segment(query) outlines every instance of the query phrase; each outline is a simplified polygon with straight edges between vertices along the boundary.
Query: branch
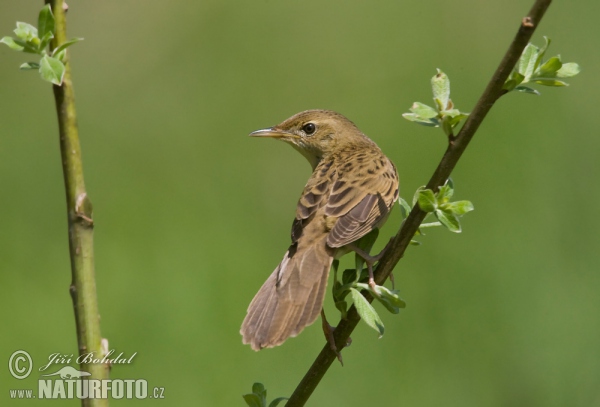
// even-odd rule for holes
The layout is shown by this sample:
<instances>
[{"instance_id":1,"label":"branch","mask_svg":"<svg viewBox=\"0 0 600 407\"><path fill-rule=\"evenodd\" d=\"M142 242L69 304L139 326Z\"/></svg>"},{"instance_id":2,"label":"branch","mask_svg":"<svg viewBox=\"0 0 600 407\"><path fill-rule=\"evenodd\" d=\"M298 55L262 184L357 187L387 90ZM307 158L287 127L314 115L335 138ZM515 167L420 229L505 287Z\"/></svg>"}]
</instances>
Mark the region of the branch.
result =
<instances>
[{"instance_id":1,"label":"branch","mask_svg":"<svg viewBox=\"0 0 600 407\"><path fill-rule=\"evenodd\" d=\"M79 355L92 353L95 358L101 358L103 354L101 343L100 322L97 300L94 269L92 204L86 193L76 115L74 93L72 84L70 64L67 59L65 72L62 86L53 85L60 133L60 145L67 204L69 244L72 274L72 282L70 288L75 314ZM66 15L63 0L46 0L46 4L51 4L56 23L55 37L49 46L53 49L66 42ZM90 373L93 379L108 379L108 365L83 363L80 368ZM82 406L108 406L108 399L82 399Z\"/></svg>"},{"instance_id":2,"label":"branch","mask_svg":"<svg viewBox=\"0 0 600 407\"><path fill-rule=\"evenodd\" d=\"M509 75L516 64L551 2L551 0L536 0L528 16L524 18L513 41L472 112L456 137L451 138L448 147L437 168L428 183L427 188L435 191L445 183L466 148L485 117L495 102L505 93L502 88ZM390 247L380 261L375 273L375 282L381 285L388 277L402 256L426 215L416 204L399 231L394 237ZM301 381L287 403L285 407L294 407L303 406L317 386L329 367L336 358L335 354L327 343ZM342 319L336 329L334 335L337 348L341 350L345 345L350 335L360 320L358 313L353 305L347 314L347 319ZM371 302L372 298L367 297Z\"/></svg>"}]
</instances>

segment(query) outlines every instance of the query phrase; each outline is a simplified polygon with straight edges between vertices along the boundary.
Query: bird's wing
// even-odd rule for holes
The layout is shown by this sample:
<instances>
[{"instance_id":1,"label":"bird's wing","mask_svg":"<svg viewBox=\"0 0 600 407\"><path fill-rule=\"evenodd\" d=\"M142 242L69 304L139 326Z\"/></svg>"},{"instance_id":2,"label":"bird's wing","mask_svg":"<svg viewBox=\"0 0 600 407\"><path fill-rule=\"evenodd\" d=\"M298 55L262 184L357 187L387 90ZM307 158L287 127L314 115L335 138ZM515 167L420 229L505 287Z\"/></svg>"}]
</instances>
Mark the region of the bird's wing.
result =
<instances>
[{"instance_id":1,"label":"bird's wing","mask_svg":"<svg viewBox=\"0 0 600 407\"><path fill-rule=\"evenodd\" d=\"M325 209L325 215L338 218L328 235L327 244L331 247L341 247L359 239L386 219L398 195L398 181L396 169L387 158L380 154L360 162L355 158L350 161L353 165L344 164L338 168L337 179L333 184Z\"/></svg>"},{"instance_id":2,"label":"bird's wing","mask_svg":"<svg viewBox=\"0 0 600 407\"><path fill-rule=\"evenodd\" d=\"M292 226L291 235L293 243L297 242L302 233L304 227L310 218L317 210L321 206L326 202L331 190L332 180L335 175L335 170L333 169L331 161L322 161L316 168L306 185L297 204L296 215Z\"/></svg>"}]
</instances>

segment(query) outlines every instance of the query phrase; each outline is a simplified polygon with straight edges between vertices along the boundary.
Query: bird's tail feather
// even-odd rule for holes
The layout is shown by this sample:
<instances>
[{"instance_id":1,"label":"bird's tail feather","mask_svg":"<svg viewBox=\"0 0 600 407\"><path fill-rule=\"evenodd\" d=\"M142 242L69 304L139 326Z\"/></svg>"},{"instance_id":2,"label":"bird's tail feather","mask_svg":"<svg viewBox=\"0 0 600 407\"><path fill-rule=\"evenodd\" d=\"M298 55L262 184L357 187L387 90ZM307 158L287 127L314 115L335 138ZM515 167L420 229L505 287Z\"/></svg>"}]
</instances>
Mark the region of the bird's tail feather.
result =
<instances>
[{"instance_id":1,"label":"bird's tail feather","mask_svg":"<svg viewBox=\"0 0 600 407\"><path fill-rule=\"evenodd\" d=\"M251 345L252 349L257 350L282 344L287 338L296 336L307 326L316 320L322 307L329 271L333 258L332 250L326 246L325 239L320 242L311 242L308 246L298 245L292 245L285 254L282 261L263 285L250 304L240 331L243 337L243 343Z\"/></svg>"}]
</instances>

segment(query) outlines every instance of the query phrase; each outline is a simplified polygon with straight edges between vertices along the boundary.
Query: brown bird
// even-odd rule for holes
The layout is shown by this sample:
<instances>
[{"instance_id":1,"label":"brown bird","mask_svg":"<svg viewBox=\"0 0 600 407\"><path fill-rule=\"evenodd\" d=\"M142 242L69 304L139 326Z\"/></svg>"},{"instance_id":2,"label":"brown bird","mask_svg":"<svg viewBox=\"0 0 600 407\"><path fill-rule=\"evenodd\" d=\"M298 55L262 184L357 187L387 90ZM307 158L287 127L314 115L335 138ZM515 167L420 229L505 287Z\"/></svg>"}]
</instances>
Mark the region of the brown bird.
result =
<instances>
[{"instance_id":1,"label":"brown bird","mask_svg":"<svg viewBox=\"0 0 600 407\"><path fill-rule=\"evenodd\" d=\"M253 350L277 346L283 343L287 338L296 336L308 325L313 323L321 311L330 268L333 260L353 250L366 259L370 269L374 258L361 251L354 243L374 229L384 224L398 196L398 176L394 164L386 157L375 143L365 135L348 119L336 112L324 110L309 110L297 114L275 126L253 132L249 136L275 138L288 143L306 157L314 171L306 185L299 200L291 232L292 243L282 260L255 296L249 306L240 331L244 344L250 344Z\"/></svg>"}]
</instances>

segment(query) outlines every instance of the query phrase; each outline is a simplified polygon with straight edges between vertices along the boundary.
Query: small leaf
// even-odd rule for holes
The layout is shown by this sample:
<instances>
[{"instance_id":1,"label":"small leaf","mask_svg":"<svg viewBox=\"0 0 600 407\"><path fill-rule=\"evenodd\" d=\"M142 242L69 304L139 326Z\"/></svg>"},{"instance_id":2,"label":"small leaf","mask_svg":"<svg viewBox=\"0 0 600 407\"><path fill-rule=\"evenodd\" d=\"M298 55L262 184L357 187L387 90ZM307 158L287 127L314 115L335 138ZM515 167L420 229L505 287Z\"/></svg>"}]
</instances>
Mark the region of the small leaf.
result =
<instances>
[{"instance_id":1,"label":"small leaf","mask_svg":"<svg viewBox=\"0 0 600 407\"><path fill-rule=\"evenodd\" d=\"M41 58L39 71L43 79L52 83L61 86L65 71L65 67L63 63L57 59L46 55Z\"/></svg>"},{"instance_id":2,"label":"small leaf","mask_svg":"<svg viewBox=\"0 0 600 407\"><path fill-rule=\"evenodd\" d=\"M31 42L22 40L17 38L13 38L13 39L15 43L23 48L22 51L28 53L36 54L40 54L40 52L37 46Z\"/></svg>"},{"instance_id":3,"label":"small leaf","mask_svg":"<svg viewBox=\"0 0 600 407\"><path fill-rule=\"evenodd\" d=\"M421 244L421 242L415 240L411 240L410 243L410 245L416 246L420 246Z\"/></svg>"},{"instance_id":4,"label":"small leaf","mask_svg":"<svg viewBox=\"0 0 600 407\"><path fill-rule=\"evenodd\" d=\"M560 69L556 72L556 77L563 78L567 78L575 76L580 73L581 69L579 65L576 63L564 63Z\"/></svg>"},{"instance_id":5,"label":"small leaf","mask_svg":"<svg viewBox=\"0 0 600 407\"><path fill-rule=\"evenodd\" d=\"M518 86L513 90L524 93L534 94L539 96L540 94L541 93L532 88L525 86L522 85Z\"/></svg>"},{"instance_id":6,"label":"small leaf","mask_svg":"<svg viewBox=\"0 0 600 407\"><path fill-rule=\"evenodd\" d=\"M342 284L346 285L347 284L352 284L358 281L358 276L357 269L345 269L343 273L342 280Z\"/></svg>"},{"instance_id":7,"label":"small leaf","mask_svg":"<svg viewBox=\"0 0 600 407\"><path fill-rule=\"evenodd\" d=\"M423 223L418 227L421 228L426 228L442 226L440 222L430 222L428 223Z\"/></svg>"},{"instance_id":8,"label":"small leaf","mask_svg":"<svg viewBox=\"0 0 600 407\"><path fill-rule=\"evenodd\" d=\"M551 58L547 61L541 66L539 68L535 73L535 77L546 77L551 78L555 77L557 71L562 67L562 63L559 56L556 56Z\"/></svg>"},{"instance_id":9,"label":"small leaf","mask_svg":"<svg viewBox=\"0 0 600 407\"><path fill-rule=\"evenodd\" d=\"M265 407L261 404L261 400L259 396L255 394L247 394L242 396L249 407Z\"/></svg>"},{"instance_id":10,"label":"small leaf","mask_svg":"<svg viewBox=\"0 0 600 407\"><path fill-rule=\"evenodd\" d=\"M518 73L522 74L526 79L532 76L535 69L539 50L534 44L528 43L523 52L519 61L518 69Z\"/></svg>"},{"instance_id":11,"label":"small leaf","mask_svg":"<svg viewBox=\"0 0 600 407\"><path fill-rule=\"evenodd\" d=\"M264 393L266 394L264 385L262 383L258 382L257 382L253 384L252 389L253 393L254 393L260 396L261 395Z\"/></svg>"},{"instance_id":12,"label":"small leaf","mask_svg":"<svg viewBox=\"0 0 600 407\"><path fill-rule=\"evenodd\" d=\"M517 86L517 82L513 79L508 79L503 86L503 89L510 92L511 91Z\"/></svg>"},{"instance_id":13,"label":"small leaf","mask_svg":"<svg viewBox=\"0 0 600 407\"><path fill-rule=\"evenodd\" d=\"M67 48L72 45L78 42L83 41L83 38L73 38L58 46L53 52L53 56L55 56L60 53Z\"/></svg>"},{"instance_id":14,"label":"small leaf","mask_svg":"<svg viewBox=\"0 0 600 407\"><path fill-rule=\"evenodd\" d=\"M52 32L48 32L41 40L41 42L39 48L40 51L45 49L46 47L49 43L54 37L53 33Z\"/></svg>"},{"instance_id":15,"label":"small leaf","mask_svg":"<svg viewBox=\"0 0 600 407\"><path fill-rule=\"evenodd\" d=\"M347 317L348 303L344 300L339 300L341 301L336 301L335 304L336 307L340 312L342 319L346 319Z\"/></svg>"},{"instance_id":16,"label":"small leaf","mask_svg":"<svg viewBox=\"0 0 600 407\"><path fill-rule=\"evenodd\" d=\"M428 119L423 118L414 113L403 113L402 116L406 119L413 122L430 127L435 127L439 126L439 124L438 120L434 118Z\"/></svg>"},{"instance_id":17,"label":"small leaf","mask_svg":"<svg viewBox=\"0 0 600 407\"><path fill-rule=\"evenodd\" d=\"M38 26L37 30L40 38L43 38L49 34L53 37L54 32L55 28L55 20L51 9L50 4L46 4L41 10L38 17Z\"/></svg>"},{"instance_id":18,"label":"small leaf","mask_svg":"<svg viewBox=\"0 0 600 407\"><path fill-rule=\"evenodd\" d=\"M414 113L418 116L425 119L430 119L435 117L439 114L438 113L435 109L429 106L419 102L416 102L411 106L410 111Z\"/></svg>"},{"instance_id":19,"label":"small leaf","mask_svg":"<svg viewBox=\"0 0 600 407\"><path fill-rule=\"evenodd\" d=\"M386 287L382 286L375 286L375 294L374 298L381 302L385 307L389 311L395 314L399 313L400 308L405 308L406 304L398 295L398 290L390 290ZM370 291L374 291L371 288Z\"/></svg>"},{"instance_id":20,"label":"small leaf","mask_svg":"<svg viewBox=\"0 0 600 407\"><path fill-rule=\"evenodd\" d=\"M379 316L375 310L372 306L362 294L356 289L352 288L351 291L352 298L357 311L363 320L372 328L378 332L380 338L384 333L384 326Z\"/></svg>"},{"instance_id":21,"label":"small leaf","mask_svg":"<svg viewBox=\"0 0 600 407\"><path fill-rule=\"evenodd\" d=\"M543 37L545 42L545 44L540 48L542 49L538 49L538 56L536 61L535 70L539 67L544 56L551 43L551 39L545 36Z\"/></svg>"},{"instance_id":22,"label":"small leaf","mask_svg":"<svg viewBox=\"0 0 600 407\"><path fill-rule=\"evenodd\" d=\"M413 196L412 204L413 208L417 203L419 198L420 192L426 190L426 186L420 186L415 192Z\"/></svg>"},{"instance_id":23,"label":"small leaf","mask_svg":"<svg viewBox=\"0 0 600 407\"><path fill-rule=\"evenodd\" d=\"M399 202L403 219L407 218L412 209L408 203L407 202L407 201L402 198L399 198Z\"/></svg>"},{"instance_id":24,"label":"small leaf","mask_svg":"<svg viewBox=\"0 0 600 407\"><path fill-rule=\"evenodd\" d=\"M12 49L16 51L23 51L25 47L21 45L16 42L12 37L6 36L1 39L0 38L0 43L4 43L5 44Z\"/></svg>"},{"instance_id":25,"label":"small leaf","mask_svg":"<svg viewBox=\"0 0 600 407\"><path fill-rule=\"evenodd\" d=\"M470 201L465 200L461 201L457 201L448 203L444 205L442 209L449 211L459 216L463 215L469 212L475 210L473 205Z\"/></svg>"},{"instance_id":26,"label":"small leaf","mask_svg":"<svg viewBox=\"0 0 600 407\"><path fill-rule=\"evenodd\" d=\"M435 215L440 222L449 230L456 233L460 233L461 231L460 223L456 215L449 211L439 209L435 210Z\"/></svg>"},{"instance_id":27,"label":"small leaf","mask_svg":"<svg viewBox=\"0 0 600 407\"><path fill-rule=\"evenodd\" d=\"M17 22L17 28L13 32L21 39L28 42L33 40L33 39L38 37L38 33L37 28L27 23L21 22Z\"/></svg>"},{"instance_id":28,"label":"small leaf","mask_svg":"<svg viewBox=\"0 0 600 407\"><path fill-rule=\"evenodd\" d=\"M439 191L437 195L437 203L439 204L443 204L449 201L450 199L453 195L454 191L450 184L446 183L446 184L441 187L440 187Z\"/></svg>"},{"instance_id":29,"label":"small leaf","mask_svg":"<svg viewBox=\"0 0 600 407\"><path fill-rule=\"evenodd\" d=\"M32 62L28 62L23 64L18 68L21 70L31 70L36 69L36 70L40 68L40 66L38 63Z\"/></svg>"},{"instance_id":30,"label":"small leaf","mask_svg":"<svg viewBox=\"0 0 600 407\"><path fill-rule=\"evenodd\" d=\"M547 86L560 87L564 86L568 86L568 83L559 80L548 78L532 78L532 82L542 85Z\"/></svg>"},{"instance_id":31,"label":"small leaf","mask_svg":"<svg viewBox=\"0 0 600 407\"><path fill-rule=\"evenodd\" d=\"M281 397L274 399L269 405L269 407L277 407L281 402L285 400L289 400L289 398L285 397Z\"/></svg>"},{"instance_id":32,"label":"small leaf","mask_svg":"<svg viewBox=\"0 0 600 407\"><path fill-rule=\"evenodd\" d=\"M419 206L423 211L428 212L432 212L436 210L437 206L437 201L434 194L432 190L428 189L418 191L418 202Z\"/></svg>"},{"instance_id":33,"label":"small leaf","mask_svg":"<svg viewBox=\"0 0 600 407\"><path fill-rule=\"evenodd\" d=\"M450 92L450 82L448 77L445 73L438 69L437 72L438 72L431 80L434 102L435 100L438 110L442 111L449 108Z\"/></svg>"},{"instance_id":34,"label":"small leaf","mask_svg":"<svg viewBox=\"0 0 600 407\"><path fill-rule=\"evenodd\" d=\"M447 136L451 136L453 133L452 125L450 123L451 118L445 117L442 121L442 128L444 132Z\"/></svg>"}]
</instances>

